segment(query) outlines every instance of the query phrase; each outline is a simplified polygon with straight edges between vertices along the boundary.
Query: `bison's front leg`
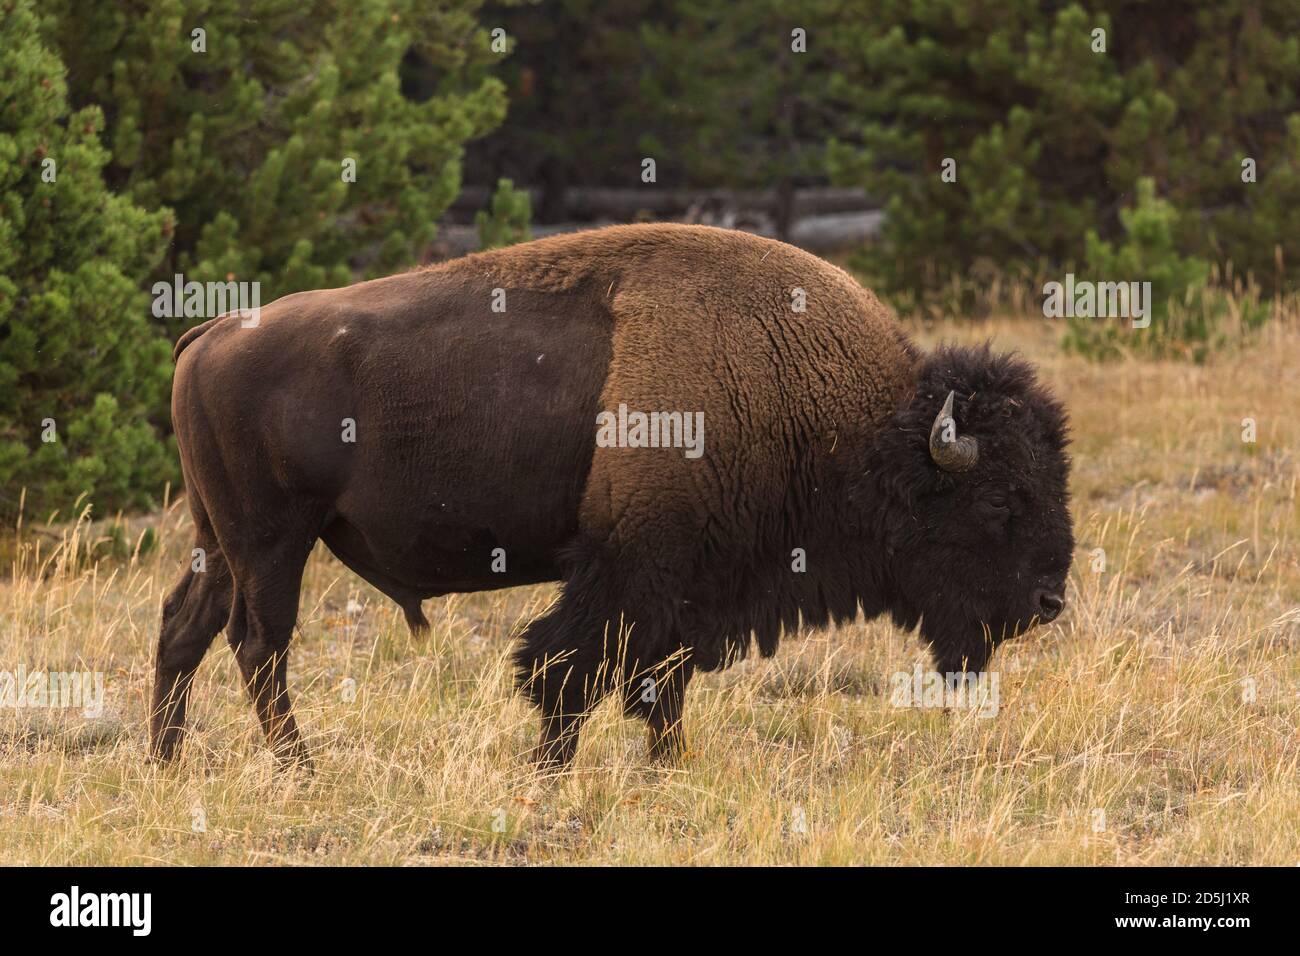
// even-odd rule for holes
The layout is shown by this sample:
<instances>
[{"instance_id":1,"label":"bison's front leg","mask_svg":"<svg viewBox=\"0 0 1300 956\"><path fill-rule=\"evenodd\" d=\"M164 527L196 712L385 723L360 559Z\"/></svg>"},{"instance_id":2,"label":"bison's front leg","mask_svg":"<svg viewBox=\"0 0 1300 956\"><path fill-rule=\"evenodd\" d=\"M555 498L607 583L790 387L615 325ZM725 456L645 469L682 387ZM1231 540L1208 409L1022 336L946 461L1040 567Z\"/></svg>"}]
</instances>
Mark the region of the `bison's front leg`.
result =
<instances>
[{"instance_id":1,"label":"bison's front leg","mask_svg":"<svg viewBox=\"0 0 1300 956\"><path fill-rule=\"evenodd\" d=\"M561 599L525 629L515 656L519 687L542 712L541 735L533 756L539 766L550 769L568 766L576 752L582 724L611 688L617 666L620 636L619 615L610 613L592 591L570 581Z\"/></svg>"},{"instance_id":2,"label":"bison's front leg","mask_svg":"<svg viewBox=\"0 0 1300 956\"><path fill-rule=\"evenodd\" d=\"M652 760L666 762L676 760L686 753L686 743L682 720L682 715L685 692L693 672L692 665L682 651L658 665L632 677L625 691L624 708L626 716L644 718L649 728L649 755Z\"/></svg>"},{"instance_id":3,"label":"bison's front leg","mask_svg":"<svg viewBox=\"0 0 1300 956\"><path fill-rule=\"evenodd\" d=\"M576 752L581 725L585 718L585 714L543 713L540 738L531 758L540 770L555 770L564 768L571 762Z\"/></svg>"}]
</instances>

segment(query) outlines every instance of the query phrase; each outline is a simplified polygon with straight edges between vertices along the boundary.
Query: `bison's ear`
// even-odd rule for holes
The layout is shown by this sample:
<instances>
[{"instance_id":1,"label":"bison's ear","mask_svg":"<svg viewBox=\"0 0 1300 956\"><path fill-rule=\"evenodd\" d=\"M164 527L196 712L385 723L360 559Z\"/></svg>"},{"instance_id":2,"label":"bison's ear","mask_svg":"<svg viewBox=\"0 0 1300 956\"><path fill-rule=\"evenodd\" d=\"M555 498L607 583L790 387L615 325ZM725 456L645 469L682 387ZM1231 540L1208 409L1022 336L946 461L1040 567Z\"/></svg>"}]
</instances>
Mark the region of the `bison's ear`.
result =
<instances>
[{"instance_id":1,"label":"bison's ear","mask_svg":"<svg viewBox=\"0 0 1300 956\"><path fill-rule=\"evenodd\" d=\"M978 461L979 453L977 438L970 436L959 436L953 416L954 392L950 391L932 426L929 441L930 454L936 465L943 470L951 472L963 472L974 468Z\"/></svg>"}]
</instances>

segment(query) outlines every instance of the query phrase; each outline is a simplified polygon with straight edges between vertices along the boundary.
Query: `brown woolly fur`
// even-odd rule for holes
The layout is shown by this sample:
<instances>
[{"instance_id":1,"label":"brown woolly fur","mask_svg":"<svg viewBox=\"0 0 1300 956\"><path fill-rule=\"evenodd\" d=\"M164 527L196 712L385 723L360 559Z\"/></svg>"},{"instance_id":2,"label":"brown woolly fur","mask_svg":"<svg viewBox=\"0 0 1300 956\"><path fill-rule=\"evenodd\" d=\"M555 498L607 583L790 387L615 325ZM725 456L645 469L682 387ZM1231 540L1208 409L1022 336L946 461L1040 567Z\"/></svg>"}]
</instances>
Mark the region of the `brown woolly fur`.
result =
<instances>
[{"instance_id":1,"label":"brown woolly fur","mask_svg":"<svg viewBox=\"0 0 1300 956\"><path fill-rule=\"evenodd\" d=\"M187 571L164 607L151 727L156 755L170 758L179 745L189 683L209 643L224 626L268 737L283 759L307 760L288 702L286 661L306 558L318 538L359 575L400 603L413 630L425 625L419 602L426 597L561 579L561 597L523 631L515 658L522 687L543 712L539 761L564 764L572 757L581 723L607 692L649 723L656 757L679 751L682 697L694 671L718 669L745 655L751 642L771 656L782 633L888 613L904 628L919 625L941 671L979 670L996 643L1059 613L1072 549L1064 416L1025 363L981 348L918 352L878 299L841 270L791 246L737 232L687 226L645 224L553 237L347 288L290 295L264 308L256 328L224 316L178 341L173 412L191 511L207 570ZM623 408L701 418L701 452L597 443L597 415ZM932 450L932 431L979 449L971 468L956 472ZM936 422L949 391L956 398L951 421Z\"/></svg>"}]
</instances>

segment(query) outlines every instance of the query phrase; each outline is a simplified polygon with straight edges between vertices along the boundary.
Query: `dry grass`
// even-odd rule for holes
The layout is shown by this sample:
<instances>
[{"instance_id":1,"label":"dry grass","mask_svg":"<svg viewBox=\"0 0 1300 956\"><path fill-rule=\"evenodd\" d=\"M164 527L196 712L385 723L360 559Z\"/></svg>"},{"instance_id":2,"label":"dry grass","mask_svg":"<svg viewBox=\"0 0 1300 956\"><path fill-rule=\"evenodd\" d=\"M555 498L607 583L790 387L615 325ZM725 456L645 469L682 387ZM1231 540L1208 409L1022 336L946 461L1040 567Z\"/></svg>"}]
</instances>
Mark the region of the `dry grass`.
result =
<instances>
[{"instance_id":1,"label":"dry grass","mask_svg":"<svg viewBox=\"0 0 1300 956\"><path fill-rule=\"evenodd\" d=\"M274 772L224 641L215 645L197 678L186 759L174 769L144 763L144 715L161 602L191 547L181 507L132 526L155 526L162 546L143 557L84 566L72 558L87 532L65 533L61 549L21 550L13 579L0 581L0 669L102 670L107 679L107 709L93 721L72 710L0 710L0 864L449 863L1295 864L1300 861L1300 499L1299 333L1274 329L1259 348L1200 367L1160 362L1091 366L1056 349L1059 327L1003 320L975 327L939 326L921 338L991 339L1026 353L1065 397L1073 415L1078 551L1065 618L1001 651L999 715L890 707L889 676L920 659L917 643L880 621L787 642L776 659L696 679L688 702L689 758L673 769L646 766L642 731L606 705L588 727L575 770L557 779L538 779L524 759L535 733L535 716L509 689L510 633L549 601L551 587L428 601L433 636L413 641L395 609L322 552L310 561L291 669L297 711L318 756L311 779ZM1257 420L1257 443L1240 440L1244 416Z\"/></svg>"}]
</instances>

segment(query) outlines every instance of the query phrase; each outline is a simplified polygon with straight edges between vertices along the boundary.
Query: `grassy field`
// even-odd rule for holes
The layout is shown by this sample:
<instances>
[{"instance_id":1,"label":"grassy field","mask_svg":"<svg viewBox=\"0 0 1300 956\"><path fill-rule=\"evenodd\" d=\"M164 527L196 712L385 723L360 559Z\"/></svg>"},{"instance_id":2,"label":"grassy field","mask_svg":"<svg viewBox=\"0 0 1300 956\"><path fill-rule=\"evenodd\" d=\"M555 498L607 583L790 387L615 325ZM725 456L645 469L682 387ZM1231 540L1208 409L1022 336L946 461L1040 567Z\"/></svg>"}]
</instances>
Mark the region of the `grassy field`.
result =
<instances>
[{"instance_id":1,"label":"grassy field","mask_svg":"<svg viewBox=\"0 0 1300 956\"><path fill-rule=\"evenodd\" d=\"M153 527L159 546L134 559L80 560L99 527L26 529L10 577L0 580L0 670L99 670L107 680L104 714L90 720L74 709L0 709L0 864L862 864L1300 864L1300 333L1271 328L1262 344L1204 365L1133 361L1097 366L1059 352L1060 326L1009 320L920 330L921 341L985 339L1026 353L1072 411L1077 553L1064 617L999 652L999 713L891 707L890 676L923 660L917 641L878 621L787 641L777 657L695 679L686 706L690 755L671 769L646 764L643 731L607 704L588 725L574 770L557 778L539 778L526 762L538 721L509 688L511 634L548 603L555 589L544 587L426 601L433 634L412 639L398 611L319 548L309 565L290 671L297 715L316 754L315 776L276 773L224 640L216 641L196 680L185 759L167 770L145 763L145 714L161 601L190 556L186 508L128 522L129 540ZM1243 441L1243 418L1256 421L1256 442Z\"/></svg>"}]
</instances>

